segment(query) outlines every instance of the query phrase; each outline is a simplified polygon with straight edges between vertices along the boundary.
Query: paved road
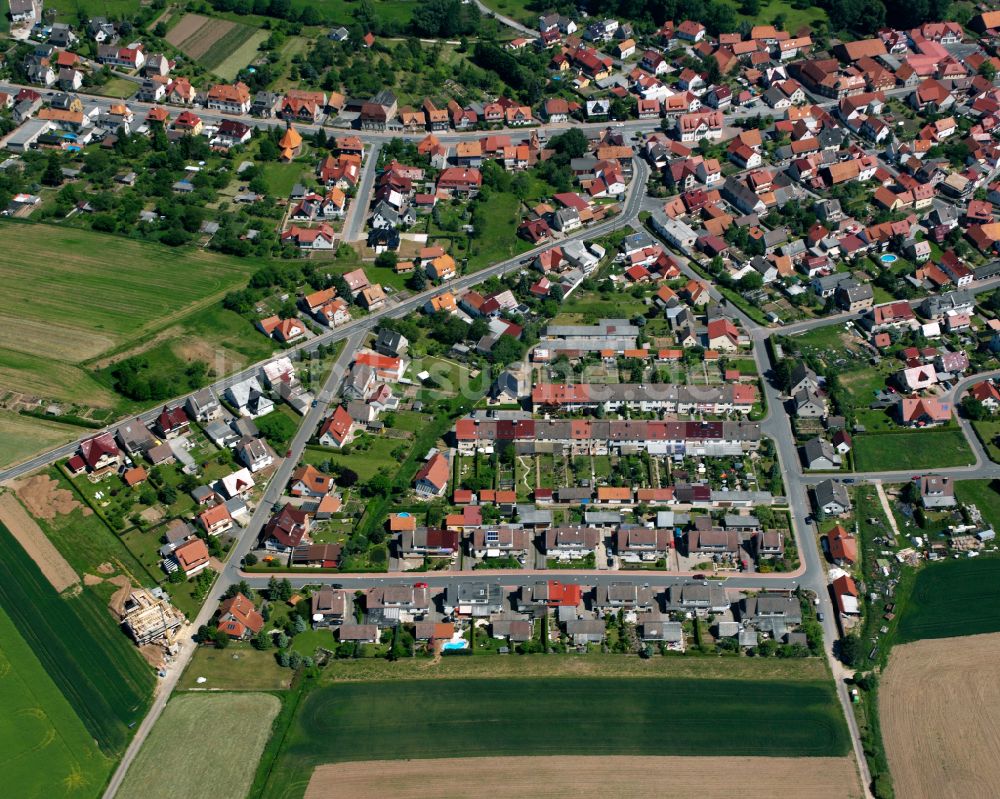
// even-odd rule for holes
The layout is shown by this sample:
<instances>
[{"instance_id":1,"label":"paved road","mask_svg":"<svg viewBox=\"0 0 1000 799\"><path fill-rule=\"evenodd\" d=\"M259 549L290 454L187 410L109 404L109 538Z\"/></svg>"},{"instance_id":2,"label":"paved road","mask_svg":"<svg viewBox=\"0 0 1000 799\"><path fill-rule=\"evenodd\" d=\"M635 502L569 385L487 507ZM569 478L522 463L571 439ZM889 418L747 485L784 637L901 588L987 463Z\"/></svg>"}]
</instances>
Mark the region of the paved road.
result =
<instances>
[{"instance_id":1,"label":"paved road","mask_svg":"<svg viewBox=\"0 0 1000 799\"><path fill-rule=\"evenodd\" d=\"M186 635L179 652L170 667L167 678L159 684L151 709L138 728L104 793L104 799L113 799L133 760L165 706L170 695L196 648L190 637L202 626L209 623L218 606L219 598L235 581L240 561L253 546L272 513L272 507L279 499L307 443L328 411L346 374L357 348L362 344L366 332L359 330L352 335L334 365L330 375L317 397L317 404L306 413L303 422L289 445L290 455L281 459L250 521L229 553L224 569L213 588L211 599L205 603L196 619L185 630Z\"/></svg>"},{"instance_id":2,"label":"paved road","mask_svg":"<svg viewBox=\"0 0 1000 799\"><path fill-rule=\"evenodd\" d=\"M192 632L210 621L218 606L220 597L230 586L244 578L239 568L243 557L255 547L262 529L271 515L274 504L279 500L305 447L332 404L356 352L371 329L385 313L363 319L367 324L357 325L352 328L328 379L317 397L317 405L309 410L288 448L289 456L281 460L264 493L250 521L233 546L209 598L188 630ZM104 799L113 799L129 767L162 710L195 649L187 640L174 660L169 677L160 684L152 707L138 729L104 794ZM644 165L635 172L623 210L624 217L637 215L648 172ZM453 283L475 284L493 274L499 274L520 266L523 255L488 268ZM395 315L401 315L422 305L425 300L419 297L390 310ZM589 231L587 237L604 235L619 225L617 218Z\"/></svg>"},{"instance_id":3,"label":"paved road","mask_svg":"<svg viewBox=\"0 0 1000 799\"><path fill-rule=\"evenodd\" d=\"M790 507L793 529L803 566L792 575L734 575L721 583L730 589L803 588L816 592L825 615L826 653L834 674L841 678L844 672L832 651L837 637L836 618L826 580L826 568L816 544L814 529L805 521L809 514L808 488L827 476L802 474L790 426L779 392L765 381L764 396L769 411L761 422L762 433L774 441ZM203 608L192 628L212 618L219 596L229 585L244 578L253 585L265 584L268 576L240 574L239 562L254 545L304 446L322 417L357 347L383 317L399 317L418 310L428 298L443 290L435 287L322 335L283 353L294 355L322 344L347 339L336 368L321 393L318 407L311 409L292 443L292 456L280 464L255 514L232 551L210 600ZM475 572L475 579L491 579L510 587L549 577L592 585L608 582L640 582L661 587L691 579L675 573L584 572L547 570L536 572ZM753 354L761 376L771 367L764 344L772 334L792 335L826 325L842 323L859 315L846 313L795 323L776 330L763 327L727 302L728 311L739 318L754 342ZM294 585L332 580L352 589L376 584L405 583L418 579L438 588L472 577L461 572L382 575L291 576ZM582 230L567 239L595 239L623 225L637 226L638 212L648 200L643 189L650 170L643 160L637 159L622 215L587 230ZM177 680L173 673L161 685L150 714L143 722L104 796L111 798ZM548 244L451 282L445 289L453 291L470 287L490 277L521 268L533 255L552 245ZM966 477L1000 477L1000 465L991 463L971 436L977 463L965 468L934 470L938 474L954 474ZM27 473L73 453L76 441L0 473L0 481ZM838 678L838 694L851 730L855 752L866 785L870 780L845 684ZM398 132L352 131L354 135L374 145L362 182L373 181L378 142L402 135ZM837 479L900 481L908 478L908 472L884 472L841 476ZM569 128L602 129L609 123L547 124L537 128L551 135ZM482 131L438 133L438 138L447 143L480 138ZM217 392L256 372L266 360L215 384ZM627 135L651 130L650 122L633 120L615 125ZM770 114L769 108L736 109L726 114L728 120L757 113ZM234 117L198 108L197 113L209 124ZM348 221L349 236L356 235L365 214L357 212ZM1000 286L1000 277L972 286L975 294ZM181 649L177 671L178 675L194 650L189 644ZM245 116L244 121L257 127L269 127L279 123ZM154 104L129 102L136 114L144 114ZM105 109L113 100L82 95ZM22 87L0 82L0 90L15 92ZM147 421L156 414L155 408L140 417ZM403 138L418 139L426 135L420 132ZM306 134L318 126L299 126ZM818 104L828 107L834 104L824 100ZM696 274L685 264L685 273ZM713 297L722 298L713 286Z\"/></svg>"},{"instance_id":4,"label":"paved road","mask_svg":"<svg viewBox=\"0 0 1000 799\"><path fill-rule=\"evenodd\" d=\"M376 177L378 157L383 142L372 142L369 148L355 197L351 203L349 214L344 226L344 240L348 242L354 242L363 238L363 230L368 214L372 191Z\"/></svg>"},{"instance_id":5,"label":"paved road","mask_svg":"<svg viewBox=\"0 0 1000 799\"><path fill-rule=\"evenodd\" d=\"M431 288L326 332L276 354L293 357L313 351L322 344L330 344L350 337L359 331L372 331L384 317L398 318L420 310L430 298L444 291L457 292L471 287L493 277L523 268L539 253L553 246L550 242L531 249L520 255L450 281L444 286ZM580 230L560 241L597 239L626 225L639 214L643 192L638 187L644 187L650 168L642 161L636 161L632 179L620 215L592 227ZM100 430L90 431L80 439L49 451L0 472L0 482L21 476L48 465L73 453L81 441L105 430L115 430L124 420L120 419ZM240 372L219 380L211 386L220 393L230 386L258 373L262 366L271 361L271 357L250 366ZM152 421L162 406L183 403L190 393L162 403L138 416L144 421Z\"/></svg>"}]
</instances>

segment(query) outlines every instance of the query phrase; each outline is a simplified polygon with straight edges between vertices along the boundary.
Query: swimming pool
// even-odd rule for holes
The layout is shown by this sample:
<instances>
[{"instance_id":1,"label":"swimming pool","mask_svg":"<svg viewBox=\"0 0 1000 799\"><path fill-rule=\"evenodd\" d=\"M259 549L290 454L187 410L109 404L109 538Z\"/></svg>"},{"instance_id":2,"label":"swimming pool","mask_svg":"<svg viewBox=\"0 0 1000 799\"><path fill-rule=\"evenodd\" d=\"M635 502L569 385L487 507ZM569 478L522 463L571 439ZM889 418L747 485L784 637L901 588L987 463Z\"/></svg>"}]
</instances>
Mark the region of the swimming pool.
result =
<instances>
[{"instance_id":1,"label":"swimming pool","mask_svg":"<svg viewBox=\"0 0 1000 799\"><path fill-rule=\"evenodd\" d=\"M442 647L443 650L462 650L468 648L468 642L464 640L459 640L457 641L453 640L445 643Z\"/></svg>"},{"instance_id":2,"label":"swimming pool","mask_svg":"<svg viewBox=\"0 0 1000 799\"><path fill-rule=\"evenodd\" d=\"M898 257L894 254L888 253L881 255L880 260L885 264L891 264L898 260Z\"/></svg>"}]
</instances>

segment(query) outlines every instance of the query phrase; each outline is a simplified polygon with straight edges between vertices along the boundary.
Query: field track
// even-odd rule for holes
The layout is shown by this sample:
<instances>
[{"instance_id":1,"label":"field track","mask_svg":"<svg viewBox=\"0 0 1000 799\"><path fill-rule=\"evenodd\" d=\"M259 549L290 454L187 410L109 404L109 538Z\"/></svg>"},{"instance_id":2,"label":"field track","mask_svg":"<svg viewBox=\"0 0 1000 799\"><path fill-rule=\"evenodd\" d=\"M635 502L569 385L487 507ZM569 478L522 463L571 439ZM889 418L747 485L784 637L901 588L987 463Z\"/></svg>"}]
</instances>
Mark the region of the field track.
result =
<instances>
[{"instance_id":1,"label":"field track","mask_svg":"<svg viewBox=\"0 0 1000 799\"><path fill-rule=\"evenodd\" d=\"M897 798L906 799L994 799L1000 795L1000 761L996 754L1000 747L1000 684L997 680L996 665L1000 660L1000 633L925 640L894 647L879 690L879 710L883 738Z\"/></svg>"},{"instance_id":2,"label":"field track","mask_svg":"<svg viewBox=\"0 0 1000 799\"><path fill-rule=\"evenodd\" d=\"M70 565L52 544L38 525L28 514L12 493L3 491L0 495L0 523L4 524L32 559L55 590L60 593L78 582L79 577Z\"/></svg>"},{"instance_id":3,"label":"field track","mask_svg":"<svg viewBox=\"0 0 1000 799\"><path fill-rule=\"evenodd\" d=\"M305 795L306 799L383 799L482 799L486 785L491 799L628 799L639 796L660 796L675 799L729 799L737 794L742 799L850 799L861 795L856 769L851 758L658 757L524 757L362 762L317 766Z\"/></svg>"}]
</instances>

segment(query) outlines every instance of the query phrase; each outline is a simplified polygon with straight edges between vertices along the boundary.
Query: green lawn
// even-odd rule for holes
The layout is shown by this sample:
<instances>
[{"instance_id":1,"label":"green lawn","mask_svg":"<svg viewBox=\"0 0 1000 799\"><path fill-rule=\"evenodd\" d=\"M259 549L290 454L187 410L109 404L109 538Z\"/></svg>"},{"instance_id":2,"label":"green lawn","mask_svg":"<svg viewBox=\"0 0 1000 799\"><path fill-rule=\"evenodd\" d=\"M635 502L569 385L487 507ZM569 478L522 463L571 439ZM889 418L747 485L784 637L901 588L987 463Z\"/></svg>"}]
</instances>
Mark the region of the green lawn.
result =
<instances>
[{"instance_id":1,"label":"green lawn","mask_svg":"<svg viewBox=\"0 0 1000 799\"><path fill-rule=\"evenodd\" d=\"M0 742L3 748L5 794L23 799L45 799L56 796L70 796L85 799L99 796L112 766L112 761L102 754L72 708L7 615L0 609L0 708Z\"/></svg>"},{"instance_id":2,"label":"green lawn","mask_svg":"<svg viewBox=\"0 0 1000 799\"><path fill-rule=\"evenodd\" d=\"M1000 558L980 558L976 559L950 560L926 565L917 574L915 584L898 629L899 641L904 642L922 639L969 635L1000 631Z\"/></svg>"},{"instance_id":3,"label":"green lawn","mask_svg":"<svg viewBox=\"0 0 1000 799\"><path fill-rule=\"evenodd\" d=\"M144 716L150 700L154 681L152 671L117 625L95 592L85 591L77 596L64 598L58 595L6 528L0 524L0 547L5 555L0 560L0 606L8 615L104 752L110 755L121 754L131 735L129 727Z\"/></svg>"},{"instance_id":4,"label":"green lawn","mask_svg":"<svg viewBox=\"0 0 1000 799\"><path fill-rule=\"evenodd\" d=\"M138 86L135 82L122 78L112 78L101 86L93 87L90 91L94 94L116 99L127 99L136 93Z\"/></svg>"},{"instance_id":5,"label":"green lawn","mask_svg":"<svg viewBox=\"0 0 1000 799\"><path fill-rule=\"evenodd\" d=\"M983 444L989 458L995 462L1000 462L1000 447L998 447L996 441L1000 435L1000 420L987 419L979 421L973 421L972 425Z\"/></svg>"},{"instance_id":6,"label":"green lawn","mask_svg":"<svg viewBox=\"0 0 1000 799\"><path fill-rule=\"evenodd\" d=\"M356 447L346 454L337 450L313 446L307 448L303 457L305 462L318 465L328 461L351 469L357 473L361 481L366 481L376 474L382 468L388 469L394 475L401 461L391 453L399 447L410 447L412 442L387 438L371 438L371 447L362 451Z\"/></svg>"},{"instance_id":7,"label":"green lawn","mask_svg":"<svg viewBox=\"0 0 1000 799\"><path fill-rule=\"evenodd\" d=\"M941 430L910 431L869 434L861 434L854 437L855 468L859 472L941 468L971 464L975 459L961 430L952 428Z\"/></svg>"},{"instance_id":8,"label":"green lawn","mask_svg":"<svg viewBox=\"0 0 1000 799\"><path fill-rule=\"evenodd\" d=\"M282 705L277 697L263 693L222 693L218 694L182 694L170 701L137 755L116 795L120 799L153 799L177 796L199 796L217 799L244 799L251 785L256 764L272 731L272 724Z\"/></svg>"},{"instance_id":9,"label":"green lawn","mask_svg":"<svg viewBox=\"0 0 1000 799\"><path fill-rule=\"evenodd\" d=\"M1000 485L997 481L977 480L956 481L955 488L956 499L963 504L974 504L981 513L985 522L996 530L1000 530Z\"/></svg>"},{"instance_id":10,"label":"green lawn","mask_svg":"<svg viewBox=\"0 0 1000 799\"><path fill-rule=\"evenodd\" d=\"M493 192L485 208L481 208L479 212L482 216L482 233L471 240L468 269L471 272L508 259L531 248L531 244L516 235L516 229L520 221L520 202L516 196L510 193Z\"/></svg>"},{"instance_id":11,"label":"green lawn","mask_svg":"<svg viewBox=\"0 0 1000 799\"><path fill-rule=\"evenodd\" d=\"M267 163L262 165L262 176L268 187L268 194L278 198L286 198L290 196L293 186L302 180L304 169L303 164L293 163Z\"/></svg>"},{"instance_id":12,"label":"green lawn","mask_svg":"<svg viewBox=\"0 0 1000 799\"><path fill-rule=\"evenodd\" d=\"M178 683L178 690L224 690L229 691L244 690L279 690L288 688L293 672L289 669L279 667L275 657L275 650L259 651L244 643L234 643L222 650L212 647L199 647ZM198 683L198 678L204 678L206 682Z\"/></svg>"},{"instance_id":13,"label":"green lawn","mask_svg":"<svg viewBox=\"0 0 1000 799\"><path fill-rule=\"evenodd\" d=\"M301 701L263 794L272 797L300 797L316 764L344 761L440 757L444 751L450 756L593 755L596 740L603 755L701 755L710 750L715 755L840 756L849 751L846 729L830 681L781 682L692 679L541 678L533 679L454 679L334 684L314 690ZM534 736L526 748L525 732L544 725L545 735Z\"/></svg>"}]
</instances>

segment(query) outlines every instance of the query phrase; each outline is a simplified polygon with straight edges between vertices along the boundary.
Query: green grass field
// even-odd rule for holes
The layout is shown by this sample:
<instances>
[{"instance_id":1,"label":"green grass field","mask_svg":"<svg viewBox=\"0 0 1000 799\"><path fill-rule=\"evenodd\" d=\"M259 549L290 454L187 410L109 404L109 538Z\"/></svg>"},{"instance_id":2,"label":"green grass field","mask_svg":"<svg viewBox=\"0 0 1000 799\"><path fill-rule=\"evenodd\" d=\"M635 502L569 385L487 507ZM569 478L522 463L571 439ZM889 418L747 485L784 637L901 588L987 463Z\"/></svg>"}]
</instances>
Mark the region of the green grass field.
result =
<instances>
[{"instance_id":1,"label":"green grass field","mask_svg":"<svg viewBox=\"0 0 1000 799\"><path fill-rule=\"evenodd\" d=\"M207 647L199 647L178 683L178 690L255 691L280 690L288 688L293 672L279 666L275 657L275 650L261 651L251 648L247 643L235 643L223 650ZM198 678L204 678L206 682L198 684Z\"/></svg>"},{"instance_id":2,"label":"green grass field","mask_svg":"<svg viewBox=\"0 0 1000 799\"><path fill-rule=\"evenodd\" d=\"M565 755L602 754L661 755L737 754L783 756L844 755L848 750L848 738L831 683L824 681L790 683L668 679L544 678L532 679L406 681L335 684L312 691L301 701L263 795L274 797L300 797L316 764L375 759L429 758L443 756ZM528 733L544 723L545 735L535 736Z\"/></svg>"},{"instance_id":3,"label":"green grass field","mask_svg":"<svg viewBox=\"0 0 1000 799\"><path fill-rule=\"evenodd\" d=\"M96 16L105 16L110 19L125 18L135 13L137 8L136 0L53 0L46 4L46 9L56 9L58 21L69 22L75 24L78 18L78 12L83 10L88 18Z\"/></svg>"},{"instance_id":4,"label":"green grass field","mask_svg":"<svg viewBox=\"0 0 1000 799\"><path fill-rule=\"evenodd\" d=\"M399 467L400 460L391 454L399 446L410 447L412 442L397 439L381 438L374 438L369 449L362 451L354 451L349 454L342 453L337 450L311 446L306 449L302 459L306 462L315 465L330 461L335 464L349 468L357 473L361 482L371 478L382 468L388 469L393 475Z\"/></svg>"},{"instance_id":5,"label":"green grass field","mask_svg":"<svg viewBox=\"0 0 1000 799\"><path fill-rule=\"evenodd\" d=\"M520 221L519 209L520 203L517 197L510 193L493 192L488 204L488 210L483 216L484 224L481 236L473 238L469 258L468 271L472 272L513 257L531 248L531 244L516 236L516 228Z\"/></svg>"},{"instance_id":6,"label":"green grass field","mask_svg":"<svg viewBox=\"0 0 1000 799\"><path fill-rule=\"evenodd\" d=\"M1000 530L1000 482L983 480L969 480L965 481L957 481L955 485L955 492L957 500L964 504L974 504L982 514L985 523L991 526L996 530Z\"/></svg>"},{"instance_id":7,"label":"green grass field","mask_svg":"<svg viewBox=\"0 0 1000 799\"><path fill-rule=\"evenodd\" d=\"M115 569L114 574L127 574L135 584L147 585L162 578L162 571L148 571L122 541L95 513L85 513L86 507L75 494L78 504L70 513L56 515L51 519L36 518L37 522L48 538L78 574L99 574L98 568L101 564L110 563ZM51 467L46 474L57 481L58 488L70 491L74 490L70 482L56 467Z\"/></svg>"},{"instance_id":8,"label":"green grass field","mask_svg":"<svg viewBox=\"0 0 1000 799\"><path fill-rule=\"evenodd\" d=\"M898 642L905 642L923 639L970 635L1000 631L1000 559L992 558L950 560L927 565L917 573L914 587L898 628Z\"/></svg>"},{"instance_id":9,"label":"green grass field","mask_svg":"<svg viewBox=\"0 0 1000 799\"><path fill-rule=\"evenodd\" d=\"M0 760L4 771L5 794L23 799L47 799L55 796L78 797L82 799L99 796L113 764L100 751L74 711L6 614L0 609L0 708L0 744L3 750Z\"/></svg>"},{"instance_id":10,"label":"green grass field","mask_svg":"<svg viewBox=\"0 0 1000 799\"><path fill-rule=\"evenodd\" d=\"M25 459L39 450L51 448L63 443L77 439L81 434L81 428L21 415L7 411L0 411L0 468Z\"/></svg>"},{"instance_id":11,"label":"green grass field","mask_svg":"<svg viewBox=\"0 0 1000 799\"><path fill-rule=\"evenodd\" d=\"M103 751L109 754L121 754L130 736L128 726L144 716L150 700L154 679L151 670L113 620L104 604L94 593L86 591L74 597L59 596L6 528L0 524L0 608L6 612Z\"/></svg>"},{"instance_id":12,"label":"green grass field","mask_svg":"<svg viewBox=\"0 0 1000 799\"><path fill-rule=\"evenodd\" d=\"M221 59L213 58L213 66L209 67L214 73L225 80L232 81L242 69L248 66L257 54L259 46L269 35L266 31L251 29L251 35L242 41L236 48L231 50L228 55ZM204 58L201 63L206 63Z\"/></svg>"},{"instance_id":13,"label":"green grass field","mask_svg":"<svg viewBox=\"0 0 1000 799\"><path fill-rule=\"evenodd\" d=\"M947 429L873 434L861 434L854 437L854 453L856 470L861 472L940 468L966 465L974 462L974 457L962 431L958 429Z\"/></svg>"},{"instance_id":14,"label":"green grass field","mask_svg":"<svg viewBox=\"0 0 1000 799\"><path fill-rule=\"evenodd\" d=\"M0 384L10 389L68 401L79 399L93 405L113 405L114 397L81 369L79 365L165 329L195 311L215 303L229 290L242 285L261 262L254 259L236 259L198 250L178 250L82 230L38 225L28 228L12 223L0 225Z\"/></svg>"},{"instance_id":15,"label":"green grass field","mask_svg":"<svg viewBox=\"0 0 1000 799\"><path fill-rule=\"evenodd\" d=\"M133 762L116 796L120 799L168 799L180 796L198 796L216 799L244 799L251 784L255 765L271 733L272 724L281 706L279 699L272 695L260 693L181 694L170 701Z\"/></svg>"},{"instance_id":16,"label":"green grass field","mask_svg":"<svg viewBox=\"0 0 1000 799\"><path fill-rule=\"evenodd\" d=\"M287 164L278 163L263 164L262 175L268 186L268 194L277 198L286 198L290 195L292 187L302 179L304 170L303 165L294 163Z\"/></svg>"}]
</instances>

